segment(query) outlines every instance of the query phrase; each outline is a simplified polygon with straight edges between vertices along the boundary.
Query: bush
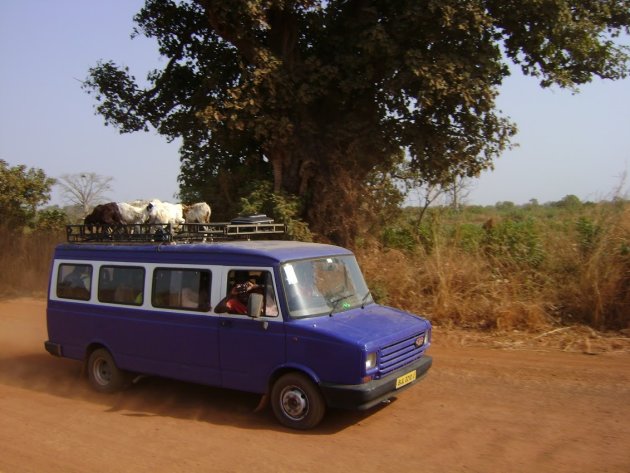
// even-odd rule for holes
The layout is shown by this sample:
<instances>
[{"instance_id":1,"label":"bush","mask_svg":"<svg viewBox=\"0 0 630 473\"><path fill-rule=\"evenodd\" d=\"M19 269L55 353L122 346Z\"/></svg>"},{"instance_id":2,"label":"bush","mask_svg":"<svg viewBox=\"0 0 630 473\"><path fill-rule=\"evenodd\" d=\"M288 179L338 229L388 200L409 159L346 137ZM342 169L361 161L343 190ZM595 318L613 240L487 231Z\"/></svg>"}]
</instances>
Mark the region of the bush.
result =
<instances>
[{"instance_id":1,"label":"bush","mask_svg":"<svg viewBox=\"0 0 630 473\"><path fill-rule=\"evenodd\" d=\"M262 213L274 218L277 223L284 223L287 227L287 236L291 239L303 241L312 241L312 235L307 224L297 217L300 213L301 202L297 198L288 196L283 194L277 194L273 193L271 181L261 181L257 183L254 183L253 190L248 196L241 199L241 213L244 215L250 215Z\"/></svg>"},{"instance_id":2,"label":"bush","mask_svg":"<svg viewBox=\"0 0 630 473\"><path fill-rule=\"evenodd\" d=\"M381 233L381 241L384 247L409 251L413 251L417 246L417 241L410 228L400 227L385 227Z\"/></svg>"},{"instance_id":3,"label":"bush","mask_svg":"<svg viewBox=\"0 0 630 473\"><path fill-rule=\"evenodd\" d=\"M453 238L456 245L463 250L470 254L476 254L480 249L486 235L486 233L482 227L476 224L468 223L463 223L453 231Z\"/></svg>"},{"instance_id":4,"label":"bush","mask_svg":"<svg viewBox=\"0 0 630 473\"><path fill-rule=\"evenodd\" d=\"M519 267L523 267L538 268L545 258L545 253L542 245L540 236L533 218L527 218L522 220L517 220L511 219L502 221L487 232L483 242L483 246L486 254L494 257L503 264L513 264Z\"/></svg>"},{"instance_id":5,"label":"bush","mask_svg":"<svg viewBox=\"0 0 630 473\"><path fill-rule=\"evenodd\" d=\"M50 208L38 212L35 224L35 228L39 230L63 230L66 224L68 224L68 217L65 211L57 208Z\"/></svg>"},{"instance_id":6,"label":"bush","mask_svg":"<svg viewBox=\"0 0 630 473\"><path fill-rule=\"evenodd\" d=\"M578 244L583 254L588 254L596 247L601 231L601 227L594 222L591 218L583 216L576 221L576 228L578 235Z\"/></svg>"}]
</instances>

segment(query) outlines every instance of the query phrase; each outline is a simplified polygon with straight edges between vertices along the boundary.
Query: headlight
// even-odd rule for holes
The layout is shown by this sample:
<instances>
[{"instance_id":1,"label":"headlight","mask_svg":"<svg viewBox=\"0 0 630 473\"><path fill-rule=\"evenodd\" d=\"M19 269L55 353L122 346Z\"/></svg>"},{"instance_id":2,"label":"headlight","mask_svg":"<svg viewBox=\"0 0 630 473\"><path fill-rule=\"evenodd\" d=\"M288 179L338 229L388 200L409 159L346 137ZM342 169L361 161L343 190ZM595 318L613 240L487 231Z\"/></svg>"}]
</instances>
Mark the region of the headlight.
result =
<instances>
[{"instance_id":1,"label":"headlight","mask_svg":"<svg viewBox=\"0 0 630 473\"><path fill-rule=\"evenodd\" d=\"M376 354L377 353L373 352L372 353L368 353L366 357L365 366L366 371L373 369L376 365Z\"/></svg>"},{"instance_id":2,"label":"headlight","mask_svg":"<svg viewBox=\"0 0 630 473\"><path fill-rule=\"evenodd\" d=\"M423 346L427 346L430 342L431 338L431 330L429 329L425 331L424 338Z\"/></svg>"}]
</instances>

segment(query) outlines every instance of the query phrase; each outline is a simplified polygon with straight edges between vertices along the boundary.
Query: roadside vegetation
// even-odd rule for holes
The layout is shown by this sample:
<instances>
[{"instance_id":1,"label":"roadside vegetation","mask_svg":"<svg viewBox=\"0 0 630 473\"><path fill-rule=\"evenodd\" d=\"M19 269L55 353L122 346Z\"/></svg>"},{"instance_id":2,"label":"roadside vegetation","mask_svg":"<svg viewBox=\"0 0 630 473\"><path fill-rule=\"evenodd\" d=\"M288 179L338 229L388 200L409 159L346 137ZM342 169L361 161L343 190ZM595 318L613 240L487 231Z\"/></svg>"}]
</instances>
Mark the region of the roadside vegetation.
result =
<instances>
[{"instance_id":1,"label":"roadside vegetation","mask_svg":"<svg viewBox=\"0 0 630 473\"><path fill-rule=\"evenodd\" d=\"M443 207L430 208L420 221L418 208L405 208L397 220L382 228L376 238L365 241L357 250L371 287L380 302L427 315L437 324L486 330L547 330L555 326L585 325L598 330L622 330L630 327L630 202L618 198L597 203L582 203L576 196L568 196L560 201L541 205L534 200L521 207L505 201L489 207L465 206L456 211Z\"/></svg>"},{"instance_id":2,"label":"roadside vegetation","mask_svg":"<svg viewBox=\"0 0 630 473\"><path fill-rule=\"evenodd\" d=\"M453 186L432 192L431 205L401 206L401 194L388 187L365 200L367 207L356 209L352 230L357 236L353 246L375 299L380 303L427 316L434 325L454 331L461 329L483 334L537 333L533 340L575 332L563 346L573 345L577 336L589 343L605 332L614 332L626 343L630 330L630 201L621 197L621 185L612 198L595 203L582 201L570 194L559 201L539 204L534 198L525 206L503 201L491 206L462 205L467 183L460 183L455 190ZM80 223L84 215L76 202L65 208L47 205L55 179L48 178L41 169L29 169L22 165L12 166L0 159L0 248L0 298L24 295L44 296L47 289L49 267L55 245L65 240L65 224ZM330 242L323 235L312 232L298 214L299 203L262 184L240 203L240 214L264 213L287 225L287 238ZM435 204L440 196L444 205Z\"/></svg>"},{"instance_id":3,"label":"roadside vegetation","mask_svg":"<svg viewBox=\"0 0 630 473\"><path fill-rule=\"evenodd\" d=\"M630 202L618 197L596 203L582 202L575 196L570 195L557 202L540 204L534 199L524 206L502 201L493 206L446 206L387 208L380 213L389 217L363 224L354 248L375 298L381 303L425 315L436 325L452 328L473 329L489 333L512 331L547 332L559 327L583 326L600 331L627 331L630 327ZM66 209L50 207L34 211L32 207L13 206L12 225L0 225L1 264L4 271L0 273L0 296L44 295L47 287L49 264L54 246L65 239L64 224L78 222L73 206ZM260 197L242 201L244 211L264 211L286 222L294 239L318 239L304 223L294 218L291 205L281 199L271 203ZM43 181L45 185L41 203L45 202L51 181ZM32 180L24 168L24 180ZM266 207L257 204L257 200L265 201Z\"/></svg>"}]
</instances>

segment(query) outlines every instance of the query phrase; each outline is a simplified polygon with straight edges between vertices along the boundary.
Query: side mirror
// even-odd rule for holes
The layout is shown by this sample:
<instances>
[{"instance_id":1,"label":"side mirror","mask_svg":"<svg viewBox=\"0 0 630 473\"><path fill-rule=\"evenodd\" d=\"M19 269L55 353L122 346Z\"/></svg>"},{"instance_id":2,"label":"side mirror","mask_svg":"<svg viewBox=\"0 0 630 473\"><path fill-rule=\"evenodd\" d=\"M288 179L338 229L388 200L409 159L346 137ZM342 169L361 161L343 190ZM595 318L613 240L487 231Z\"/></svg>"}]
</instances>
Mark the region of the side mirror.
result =
<instances>
[{"instance_id":1,"label":"side mirror","mask_svg":"<svg viewBox=\"0 0 630 473\"><path fill-rule=\"evenodd\" d=\"M254 293L250 293L248 300L248 313L249 317L256 318L260 317L263 308L264 298L263 294Z\"/></svg>"}]
</instances>

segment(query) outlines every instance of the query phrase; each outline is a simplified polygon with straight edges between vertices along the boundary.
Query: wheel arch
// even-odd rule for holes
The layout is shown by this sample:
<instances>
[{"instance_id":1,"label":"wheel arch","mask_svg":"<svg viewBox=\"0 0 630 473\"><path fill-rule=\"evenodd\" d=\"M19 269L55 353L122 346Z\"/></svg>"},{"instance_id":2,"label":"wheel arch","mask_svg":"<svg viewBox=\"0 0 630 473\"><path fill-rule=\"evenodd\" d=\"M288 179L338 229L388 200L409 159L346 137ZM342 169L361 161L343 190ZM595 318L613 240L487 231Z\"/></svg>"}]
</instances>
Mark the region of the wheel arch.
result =
<instances>
[{"instance_id":1,"label":"wheel arch","mask_svg":"<svg viewBox=\"0 0 630 473\"><path fill-rule=\"evenodd\" d=\"M267 388L267 394L270 394L274 384L281 377L286 374L291 373L299 373L304 375L308 377L321 392L320 384L320 380L316 373L312 370L306 367L298 365L285 365L280 367L279 367L273 372L269 378Z\"/></svg>"},{"instance_id":2,"label":"wheel arch","mask_svg":"<svg viewBox=\"0 0 630 473\"><path fill-rule=\"evenodd\" d=\"M87 375L88 363L90 357L92 353L98 349L106 349L115 361L116 359L113 353L108 346L104 343L100 341L93 341L87 345L84 351L83 363L83 367L82 369L83 373Z\"/></svg>"}]
</instances>

